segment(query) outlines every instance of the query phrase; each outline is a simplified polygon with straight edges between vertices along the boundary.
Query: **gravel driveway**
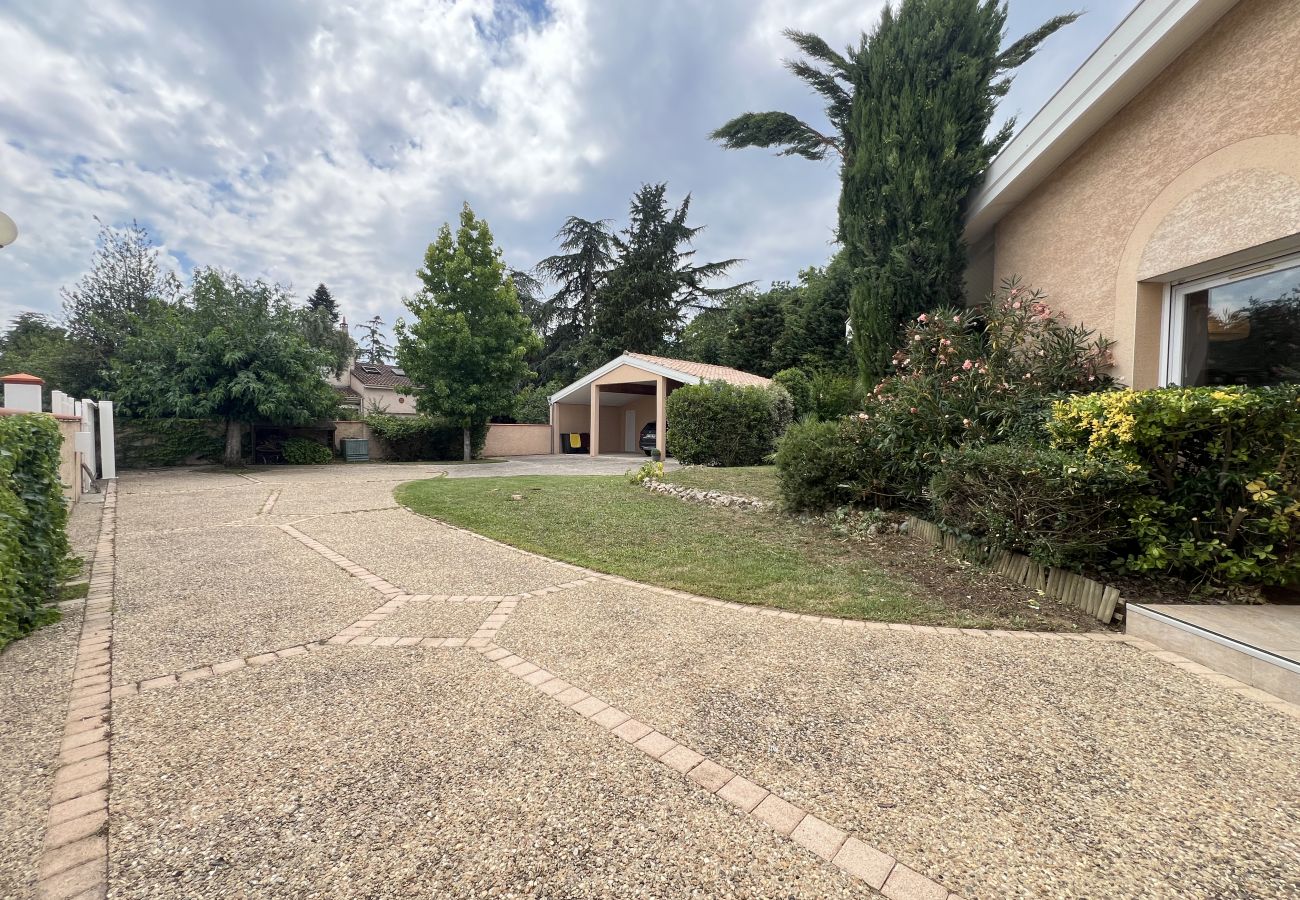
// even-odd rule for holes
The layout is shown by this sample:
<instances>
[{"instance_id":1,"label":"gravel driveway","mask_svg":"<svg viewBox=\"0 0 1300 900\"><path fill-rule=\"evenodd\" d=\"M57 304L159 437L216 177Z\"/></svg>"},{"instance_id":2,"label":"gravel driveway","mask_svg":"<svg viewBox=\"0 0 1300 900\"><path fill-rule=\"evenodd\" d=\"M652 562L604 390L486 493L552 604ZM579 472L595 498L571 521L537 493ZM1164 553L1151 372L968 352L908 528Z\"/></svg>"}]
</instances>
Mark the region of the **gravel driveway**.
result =
<instances>
[{"instance_id":1,"label":"gravel driveway","mask_svg":"<svg viewBox=\"0 0 1300 900\"><path fill-rule=\"evenodd\" d=\"M107 794L78 750L71 703L60 771L59 718L78 649L76 614L0 653L0 697L7 696L0 770L9 802L0 814L0 897L872 897L931 900L965 897L1295 897L1300 892L1300 723L1294 711L1179 669L1135 644L793 621L614 580L504 547L396 508L393 487L440 471L428 466L370 465L225 473L175 470L123 476L99 547L115 546ZM636 461L560 459L445 468L450 477L624 470ZM87 803L106 796L107 823L72 818L83 781ZM63 800L45 828L46 796Z\"/></svg>"}]
</instances>

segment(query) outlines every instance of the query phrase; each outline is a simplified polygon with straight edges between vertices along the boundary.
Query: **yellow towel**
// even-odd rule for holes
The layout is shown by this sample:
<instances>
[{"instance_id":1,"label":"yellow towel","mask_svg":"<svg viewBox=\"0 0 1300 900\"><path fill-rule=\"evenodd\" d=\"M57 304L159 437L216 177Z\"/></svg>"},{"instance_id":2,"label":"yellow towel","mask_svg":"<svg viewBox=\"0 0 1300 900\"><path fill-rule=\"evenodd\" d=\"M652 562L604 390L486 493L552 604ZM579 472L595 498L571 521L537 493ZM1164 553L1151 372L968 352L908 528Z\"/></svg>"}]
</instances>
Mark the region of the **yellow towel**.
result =
<instances>
[{"instance_id":1,"label":"yellow towel","mask_svg":"<svg viewBox=\"0 0 1300 900\"><path fill-rule=\"evenodd\" d=\"M569 437L570 447L578 450L581 446L581 438L579 433L570 433Z\"/></svg>"}]
</instances>

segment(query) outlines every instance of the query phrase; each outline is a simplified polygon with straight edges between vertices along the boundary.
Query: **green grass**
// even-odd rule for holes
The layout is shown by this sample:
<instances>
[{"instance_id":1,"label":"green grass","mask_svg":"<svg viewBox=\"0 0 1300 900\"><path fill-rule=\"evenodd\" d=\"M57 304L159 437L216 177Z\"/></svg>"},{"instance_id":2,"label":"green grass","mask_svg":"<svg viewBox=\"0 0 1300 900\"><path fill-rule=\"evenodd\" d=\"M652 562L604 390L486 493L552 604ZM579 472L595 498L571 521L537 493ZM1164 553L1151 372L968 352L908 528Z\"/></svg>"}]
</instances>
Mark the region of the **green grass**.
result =
<instances>
[{"instance_id":1,"label":"green grass","mask_svg":"<svg viewBox=\"0 0 1300 900\"><path fill-rule=\"evenodd\" d=\"M773 514L720 509L652 494L620 477L523 476L485 479L439 479L406 483L395 492L399 501L414 511L459 525L527 550L605 572L717 598L818 614L886 621L974 624L973 616L934 604L909 582L890 575L854 546L834 539L825 530L801 526L793 520Z\"/></svg>"},{"instance_id":2,"label":"green grass","mask_svg":"<svg viewBox=\"0 0 1300 900\"><path fill-rule=\"evenodd\" d=\"M713 468L709 467L692 466L666 472L664 480L679 485L704 490L712 490L736 496L741 496L773 501L779 500L779 486L775 466L724 467Z\"/></svg>"}]
</instances>

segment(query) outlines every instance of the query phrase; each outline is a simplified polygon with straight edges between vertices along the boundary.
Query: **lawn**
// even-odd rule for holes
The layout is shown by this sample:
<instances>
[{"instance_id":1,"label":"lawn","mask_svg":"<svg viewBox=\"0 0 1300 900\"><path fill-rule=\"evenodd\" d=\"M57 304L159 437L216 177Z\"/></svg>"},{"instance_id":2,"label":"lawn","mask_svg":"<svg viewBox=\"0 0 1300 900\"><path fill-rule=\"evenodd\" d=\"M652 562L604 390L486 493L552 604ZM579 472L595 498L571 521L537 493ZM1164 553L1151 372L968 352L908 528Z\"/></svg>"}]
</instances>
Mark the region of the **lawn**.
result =
<instances>
[{"instance_id":1,"label":"lawn","mask_svg":"<svg viewBox=\"0 0 1300 900\"><path fill-rule=\"evenodd\" d=\"M663 480L686 487L772 501L779 501L779 486L775 466L719 467L689 466L667 472Z\"/></svg>"},{"instance_id":2,"label":"lawn","mask_svg":"<svg viewBox=\"0 0 1300 900\"><path fill-rule=\"evenodd\" d=\"M402 484L396 498L415 512L455 524L527 550L604 572L721 599L817 614L880 621L981 627L1070 629L1087 627L1087 617L1051 607L1030 591L988 581L992 576L973 571L905 538L891 537L883 545L842 540L824 527L803 524L781 514L717 508L650 493L620 477L517 476L500 478L436 479ZM769 477L754 473L737 479Z\"/></svg>"}]
</instances>

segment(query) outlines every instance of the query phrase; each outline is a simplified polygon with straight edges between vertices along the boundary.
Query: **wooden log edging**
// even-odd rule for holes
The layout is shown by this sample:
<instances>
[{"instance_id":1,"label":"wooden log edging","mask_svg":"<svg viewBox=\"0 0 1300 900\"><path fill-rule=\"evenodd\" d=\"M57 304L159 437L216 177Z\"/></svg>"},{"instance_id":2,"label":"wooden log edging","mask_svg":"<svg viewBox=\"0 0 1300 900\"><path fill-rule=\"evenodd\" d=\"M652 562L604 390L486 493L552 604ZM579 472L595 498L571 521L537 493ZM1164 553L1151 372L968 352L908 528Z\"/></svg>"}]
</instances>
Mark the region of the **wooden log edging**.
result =
<instances>
[{"instance_id":1,"label":"wooden log edging","mask_svg":"<svg viewBox=\"0 0 1300 900\"><path fill-rule=\"evenodd\" d=\"M1117 588L1063 569L1045 566L1020 553L988 548L971 539L965 539L930 522L915 516L908 516L904 525L907 534L948 551L976 556L996 573L1084 611L1104 624L1123 619L1124 601Z\"/></svg>"}]
</instances>

